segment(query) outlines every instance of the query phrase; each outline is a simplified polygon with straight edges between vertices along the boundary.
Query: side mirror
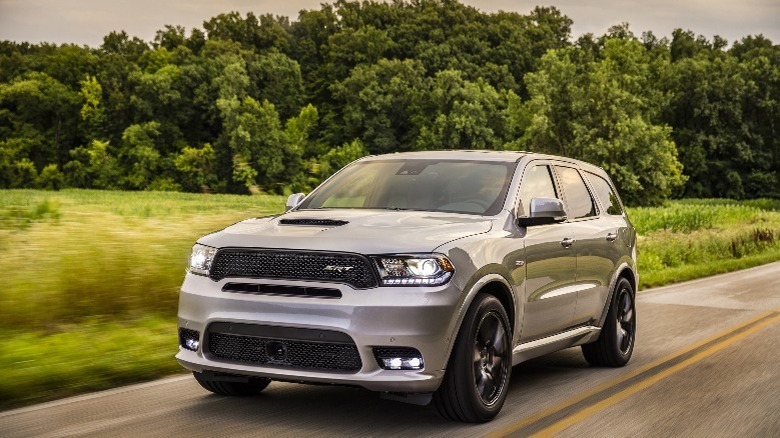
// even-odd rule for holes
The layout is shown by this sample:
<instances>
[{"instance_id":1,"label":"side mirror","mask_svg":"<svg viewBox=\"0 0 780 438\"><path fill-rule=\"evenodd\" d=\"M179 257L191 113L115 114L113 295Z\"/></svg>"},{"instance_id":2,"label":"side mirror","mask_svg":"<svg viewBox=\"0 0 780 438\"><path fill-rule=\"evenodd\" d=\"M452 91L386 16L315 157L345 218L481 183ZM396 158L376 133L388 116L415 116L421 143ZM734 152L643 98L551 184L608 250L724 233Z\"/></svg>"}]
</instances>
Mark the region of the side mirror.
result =
<instances>
[{"instance_id":1,"label":"side mirror","mask_svg":"<svg viewBox=\"0 0 780 438\"><path fill-rule=\"evenodd\" d=\"M286 210L289 210L296 207L302 202L305 197L306 196L302 193L296 193L291 195L287 198L286 205Z\"/></svg>"},{"instance_id":2,"label":"side mirror","mask_svg":"<svg viewBox=\"0 0 780 438\"><path fill-rule=\"evenodd\" d=\"M518 225L523 226L541 225L562 222L566 220L567 218L563 203L560 199L554 198L533 198L530 203L530 216L518 218Z\"/></svg>"}]
</instances>

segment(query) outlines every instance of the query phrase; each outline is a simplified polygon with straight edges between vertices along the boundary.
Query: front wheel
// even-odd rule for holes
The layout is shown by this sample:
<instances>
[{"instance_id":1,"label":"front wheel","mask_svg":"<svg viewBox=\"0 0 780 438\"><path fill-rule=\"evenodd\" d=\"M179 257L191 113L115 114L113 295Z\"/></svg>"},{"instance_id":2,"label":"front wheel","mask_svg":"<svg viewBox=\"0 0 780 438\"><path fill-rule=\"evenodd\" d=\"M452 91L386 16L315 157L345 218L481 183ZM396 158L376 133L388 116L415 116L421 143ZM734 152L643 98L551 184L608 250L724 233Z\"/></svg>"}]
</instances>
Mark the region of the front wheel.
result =
<instances>
[{"instance_id":1,"label":"front wheel","mask_svg":"<svg viewBox=\"0 0 780 438\"><path fill-rule=\"evenodd\" d=\"M636 313L633 288L630 282L625 278L621 277L616 285L604 325L599 337L595 342L581 346L584 357L591 365L598 366L620 367L627 364L632 354L634 346L636 329Z\"/></svg>"},{"instance_id":2,"label":"front wheel","mask_svg":"<svg viewBox=\"0 0 780 438\"><path fill-rule=\"evenodd\" d=\"M506 397L512 367L511 330L506 311L495 296L480 294L475 299L467 313L456 340L442 384L433 397L434 404L441 415L447 419L465 422L480 423L489 421L495 417L501 409Z\"/></svg>"}]
</instances>

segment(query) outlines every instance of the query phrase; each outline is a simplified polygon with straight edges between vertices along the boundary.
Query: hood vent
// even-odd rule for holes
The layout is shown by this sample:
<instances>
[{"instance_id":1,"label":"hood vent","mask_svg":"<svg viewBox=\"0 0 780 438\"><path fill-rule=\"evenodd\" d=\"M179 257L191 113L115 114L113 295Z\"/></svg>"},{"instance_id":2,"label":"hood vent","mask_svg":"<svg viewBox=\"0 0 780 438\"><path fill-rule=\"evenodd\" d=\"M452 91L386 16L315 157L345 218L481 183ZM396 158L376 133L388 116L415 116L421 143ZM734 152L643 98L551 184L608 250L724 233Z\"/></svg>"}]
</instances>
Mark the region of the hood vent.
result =
<instances>
[{"instance_id":1,"label":"hood vent","mask_svg":"<svg viewBox=\"0 0 780 438\"><path fill-rule=\"evenodd\" d=\"M282 219L278 221L282 225L292 225L315 226L320 226L333 227L345 225L349 223L348 221L327 219L300 218L302 219Z\"/></svg>"}]
</instances>

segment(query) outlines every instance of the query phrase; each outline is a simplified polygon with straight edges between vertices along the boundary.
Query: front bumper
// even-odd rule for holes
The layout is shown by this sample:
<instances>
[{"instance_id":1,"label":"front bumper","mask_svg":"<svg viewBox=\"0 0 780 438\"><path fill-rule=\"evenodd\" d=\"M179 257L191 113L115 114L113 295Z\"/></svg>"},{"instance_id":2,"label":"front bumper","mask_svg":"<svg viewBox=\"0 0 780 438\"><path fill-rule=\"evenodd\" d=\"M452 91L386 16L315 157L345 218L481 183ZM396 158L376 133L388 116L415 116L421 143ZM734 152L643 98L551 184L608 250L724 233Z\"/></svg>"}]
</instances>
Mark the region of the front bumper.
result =
<instances>
[{"instance_id":1,"label":"front bumper","mask_svg":"<svg viewBox=\"0 0 780 438\"><path fill-rule=\"evenodd\" d=\"M442 379L454 337L457 332L457 323L463 297L452 281L441 287L381 287L357 291L346 285L289 281L232 279L215 282L208 278L187 273L181 289L179 308L179 327L198 331L200 335L200 346L196 352L181 348L175 358L186 368L198 372L206 371L268 378L278 380L336 384L359 386L374 391L399 392L431 392L437 389ZM336 331L347 335L355 342L362 364L357 372L351 372L296 369L222 360L204 351L204 336L211 323L234 323L278 327ZM254 282L268 284L326 287L339 289L343 296L339 299L261 295L222 291L222 286L229 281ZM420 370L387 370L380 367L374 355L373 347L412 347L422 353L424 368Z\"/></svg>"}]
</instances>

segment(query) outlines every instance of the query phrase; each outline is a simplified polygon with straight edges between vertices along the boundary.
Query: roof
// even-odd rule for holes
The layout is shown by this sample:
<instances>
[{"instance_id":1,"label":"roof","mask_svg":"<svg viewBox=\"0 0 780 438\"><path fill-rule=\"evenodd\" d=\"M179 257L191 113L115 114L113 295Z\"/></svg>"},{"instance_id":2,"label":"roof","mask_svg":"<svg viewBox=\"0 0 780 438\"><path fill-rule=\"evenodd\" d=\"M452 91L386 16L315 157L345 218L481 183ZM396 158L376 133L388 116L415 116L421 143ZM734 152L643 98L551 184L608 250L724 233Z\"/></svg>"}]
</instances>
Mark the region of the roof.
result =
<instances>
[{"instance_id":1,"label":"roof","mask_svg":"<svg viewBox=\"0 0 780 438\"><path fill-rule=\"evenodd\" d=\"M442 150L436 151L401 152L389 154L370 156L364 160L408 159L437 159L460 160L494 161L511 162L516 162L528 154L527 152L515 151L474 150Z\"/></svg>"},{"instance_id":2,"label":"roof","mask_svg":"<svg viewBox=\"0 0 780 438\"><path fill-rule=\"evenodd\" d=\"M532 159L553 160L572 163L580 166L583 170L587 170L605 175L607 175L602 168L584 161L566 157L522 151L469 150L440 150L434 151L400 152L388 154L368 156L358 161L373 161L399 159L455 160L493 161L500 162L517 162L524 158Z\"/></svg>"}]
</instances>

